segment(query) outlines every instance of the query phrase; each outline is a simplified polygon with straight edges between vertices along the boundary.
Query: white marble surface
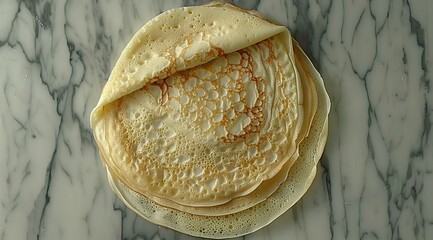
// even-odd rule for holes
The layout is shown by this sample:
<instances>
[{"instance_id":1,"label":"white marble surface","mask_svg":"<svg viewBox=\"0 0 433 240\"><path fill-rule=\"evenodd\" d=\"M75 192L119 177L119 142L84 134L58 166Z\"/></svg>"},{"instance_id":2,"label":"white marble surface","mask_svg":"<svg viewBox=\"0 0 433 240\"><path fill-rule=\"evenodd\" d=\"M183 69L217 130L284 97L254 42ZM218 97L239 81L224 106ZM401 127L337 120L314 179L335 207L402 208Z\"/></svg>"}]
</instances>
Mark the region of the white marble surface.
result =
<instances>
[{"instance_id":1,"label":"white marble surface","mask_svg":"<svg viewBox=\"0 0 433 240\"><path fill-rule=\"evenodd\" d=\"M255 9L289 27L322 74L333 104L330 116L330 130L328 143L313 185L301 201L269 226L244 238L256 239L433 239L433 94L432 90L433 58L433 3L429 0L365 0L355 1L321 0L289 0L261 1L234 1L243 7ZM126 208L111 192L89 128L89 114L112 67L126 43L143 24L160 12L174 7L202 3L197 1L45 0L26 1L2 0L0 7L0 240L43 239L190 239L185 235L148 223Z\"/></svg>"}]
</instances>

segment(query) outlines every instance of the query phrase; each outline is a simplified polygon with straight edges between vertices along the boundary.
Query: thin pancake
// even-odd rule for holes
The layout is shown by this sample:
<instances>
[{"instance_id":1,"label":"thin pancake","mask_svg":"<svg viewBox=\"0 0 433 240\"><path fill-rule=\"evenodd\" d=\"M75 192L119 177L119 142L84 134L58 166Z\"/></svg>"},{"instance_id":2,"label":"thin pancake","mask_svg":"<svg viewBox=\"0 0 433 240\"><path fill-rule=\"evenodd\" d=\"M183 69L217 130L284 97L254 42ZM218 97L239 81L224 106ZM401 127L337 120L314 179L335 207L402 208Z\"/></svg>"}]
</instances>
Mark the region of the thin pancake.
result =
<instances>
[{"instance_id":1,"label":"thin pancake","mask_svg":"<svg viewBox=\"0 0 433 240\"><path fill-rule=\"evenodd\" d=\"M190 214L158 205L146 198L130 189L120 181L109 176L109 182L114 191L131 209L144 218L156 224L169 227L176 230L190 235L209 238L227 238L241 236L255 231L267 225L294 205L308 189L314 179L316 172L316 166L323 152L328 132L328 116L330 109L330 101L323 82L319 74L296 42L294 46L295 51L296 63L300 71L304 71L304 75L312 79L317 91L317 98L318 102L317 111L313 119L309 134L300 145L300 156L290 169L289 176L274 193L264 201L252 207L236 213L222 216L202 216Z\"/></svg>"},{"instance_id":2,"label":"thin pancake","mask_svg":"<svg viewBox=\"0 0 433 240\"><path fill-rule=\"evenodd\" d=\"M299 136L304 121L302 103L302 88L299 77L292 61L293 53L288 30L243 49L218 57L211 61L174 74L168 77L144 86L140 89L126 95L103 107L104 115L95 127L96 139L107 141L102 146L105 151L107 165L113 173L131 188L147 197L167 199L186 206L213 206L223 204L235 198L249 194L259 186L261 182L274 177L288 160L295 161L298 154L296 139L302 140L303 136ZM270 190L275 190L280 182L276 181Z\"/></svg>"},{"instance_id":3,"label":"thin pancake","mask_svg":"<svg viewBox=\"0 0 433 240\"><path fill-rule=\"evenodd\" d=\"M293 154L291 160L287 161L279 172L272 178L264 181L253 191L247 195L233 199L225 204L209 207L193 207L181 205L171 200L152 196L146 197L149 199L163 206L170 208L179 210L187 213L206 216L220 216L235 213L251 207L263 201L276 190L279 185L286 180L290 168L294 162L294 160L298 158L299 154ZM300 133L296 142L297 147L308 134L314 115L317 109L317 96L315 87L310 77L306 76L304 71L300 71L300 76L304 99L302 105L305 115L305 119L309 119L309 120L304 121L301 133ZM112 180L115 182L118 180Z\"/></svg>"}]
</instances>

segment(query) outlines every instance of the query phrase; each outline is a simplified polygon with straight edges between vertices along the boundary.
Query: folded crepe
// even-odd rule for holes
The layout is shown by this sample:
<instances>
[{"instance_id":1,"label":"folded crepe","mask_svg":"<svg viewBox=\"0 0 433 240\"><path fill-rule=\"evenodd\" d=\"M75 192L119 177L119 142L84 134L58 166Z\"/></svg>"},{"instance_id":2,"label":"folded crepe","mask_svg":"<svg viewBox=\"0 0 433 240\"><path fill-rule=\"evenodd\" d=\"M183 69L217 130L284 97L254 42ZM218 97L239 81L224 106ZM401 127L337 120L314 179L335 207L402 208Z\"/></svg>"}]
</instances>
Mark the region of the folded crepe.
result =
<instances>
[{"instance_id":1,"label":"folded crepe","mask_svg":"<svg viewBox=\"0 0 433 240\"><path fill-rule=\"evenodd\" d=\"M91 125L113 189L125 203L142 216L151 221L192 235L217 238L242 235L262 227L281 214L296 202L308 188L315 174L315 166L322 153L327 134L327 118L330 103L320 76L297 44L293 43L289 31L284 27L271 23L255 13L246 11L226 3L215 3L210 5L175 9L162 13L142 27L126 47L115 66L102 92L99 102L91 114Z\"/></svg>"}]
</instances>

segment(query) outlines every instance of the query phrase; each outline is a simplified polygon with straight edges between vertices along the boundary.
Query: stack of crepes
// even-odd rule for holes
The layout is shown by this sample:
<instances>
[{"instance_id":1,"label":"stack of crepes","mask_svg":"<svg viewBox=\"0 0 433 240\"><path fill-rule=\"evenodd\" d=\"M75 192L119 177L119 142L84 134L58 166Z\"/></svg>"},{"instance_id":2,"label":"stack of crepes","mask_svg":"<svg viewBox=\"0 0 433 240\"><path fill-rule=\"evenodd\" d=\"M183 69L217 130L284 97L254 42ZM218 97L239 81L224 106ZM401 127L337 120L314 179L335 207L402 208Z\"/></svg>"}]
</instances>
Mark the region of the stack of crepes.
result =
<instances>
[{"instance_id":1,"label":"stack of crepes","mask_svg":"<svg viewBox=\"0 0 433 240\"><path fill-rule=\"evenodd\" d=\"M110 184L118 196L133 210L147 220L195 236L222 238L244 235L265 226L292 206L307 190L315 175L317 163L323 151L327 135L327 121L330 104L321 77L285 27L270 22L254 12L244 10L226 3L213 3L204 6L188 7L170 10L161 14L143 26L124 49L103 90L99 102L91 114L91 125L94 130L94 136L107 170Z\"/></svg>"}]
</instances>

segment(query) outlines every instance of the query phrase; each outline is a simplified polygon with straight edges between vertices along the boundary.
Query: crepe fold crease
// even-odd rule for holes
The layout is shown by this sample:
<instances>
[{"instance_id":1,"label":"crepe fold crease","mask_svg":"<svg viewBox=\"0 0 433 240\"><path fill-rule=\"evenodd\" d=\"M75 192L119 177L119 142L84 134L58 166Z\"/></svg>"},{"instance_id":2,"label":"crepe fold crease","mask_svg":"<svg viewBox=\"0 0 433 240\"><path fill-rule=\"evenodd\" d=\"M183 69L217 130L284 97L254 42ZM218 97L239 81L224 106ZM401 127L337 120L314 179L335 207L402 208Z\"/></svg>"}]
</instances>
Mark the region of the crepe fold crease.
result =
<instances>
[{"instance_id":1,"label":"crepe fold crease","mask_svg":"<svg viewBox=\"0 0 433 240\"><path fill-rule=\"evenodd\" d=\"M330 106L323 82L316 70L285 27L274 24L253 13L225 3L215 3L209 5L175 9L162 13L143 26L130 41L122 53L102 91L99 102L92 112L90 121L99 150L108 172L109 181L113 189L129 207L148 220L196 236L220 238L242 235L264 226L281 214L296 202L308 188L315 174L315 166L323 151L327 133L327 118Z\"/></svg>"}]
</instances>

